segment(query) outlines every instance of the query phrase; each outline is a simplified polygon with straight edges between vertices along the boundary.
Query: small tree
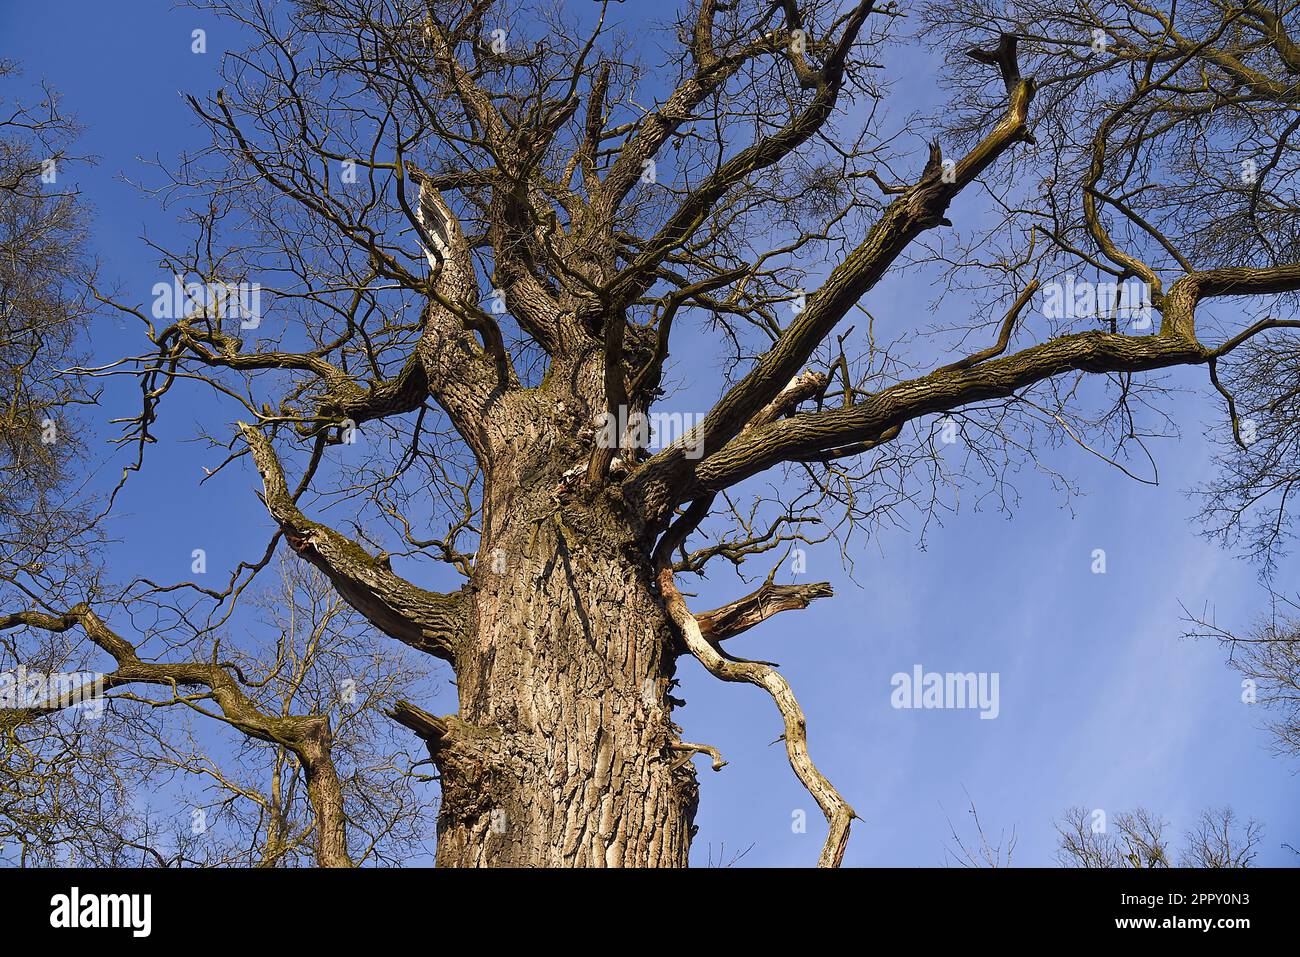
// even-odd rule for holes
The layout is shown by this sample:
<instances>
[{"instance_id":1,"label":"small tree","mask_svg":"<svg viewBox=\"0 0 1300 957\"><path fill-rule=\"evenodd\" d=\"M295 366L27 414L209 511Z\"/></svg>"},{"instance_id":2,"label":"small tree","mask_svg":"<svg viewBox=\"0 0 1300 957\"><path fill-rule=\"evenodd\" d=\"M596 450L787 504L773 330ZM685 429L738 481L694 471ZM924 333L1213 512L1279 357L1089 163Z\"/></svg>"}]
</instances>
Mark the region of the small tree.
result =
<instances>
[{"instance_id":1,"label":"small tree","mask_svg":"<svg viewBox=\"0 0 1300 957\"><path fill-rule=\"evenodd\" d=\"M1117 814L1109 823L1103 811L1074 807L1067 810L1056 824L1059 840L1057 858L1061 866L1089 868L1163 868L1172 866L1171 852L1165 833L1169 823L1143 808ZM1256 848L1262 835L1262 826L1252 819L1239 829L1235 812L1226 808L1203 811L1195 827L1185 833L1179 864L1185 867L1248 867L1256 854Z\"/></svg>"},{"instance_id":2,"label":"small tree","mask_svg":"<svg viewBox=\"0 0 1300 957\"><path fill-rule=\"evenodd\" d=\"M1241 698L1244 703L1261 706L1270 716L1267 725L1273 737L1274 750L1280 755L1294 757L1300 753L1300 610L1294 599L1273 592L1270 612L1242 634L1228 630L1203 615L1188 617L1192 625L1188 637L1213 637L1229 649L1228 664L1242 676Z\"/></svg>"},{"instance_id":3,"label":"small tree","mask_svg":"<svg viewBox=\"0 0 1300 957\"><path fill-rule=\"evenodd\" d=\"M1153 868L1171 866L1164 832L1168 824L1143 808L1117 814L1109 825L1103 811L1090 811L1082 807L1073 807L1066 811L1056 825L1059 837L1057 858L1060 865L1089 868Z\"/></svg>"},{"instance_id":4,"label":"small tree","mask_svg":"<svg viewBox=\"0 0 1300 957\"><path fill-rule=\"evenodd\" d=\"M1241 824L1232 808L1226 807L1203 811L1195 827L1185 834L1185 845L1180 858L1180 865L1187 867L1214 868L1242 868L1250 866L1257 853L1257 846L1262 837L1262 826L1253 819Z\"/></svg>"}]
</instances>

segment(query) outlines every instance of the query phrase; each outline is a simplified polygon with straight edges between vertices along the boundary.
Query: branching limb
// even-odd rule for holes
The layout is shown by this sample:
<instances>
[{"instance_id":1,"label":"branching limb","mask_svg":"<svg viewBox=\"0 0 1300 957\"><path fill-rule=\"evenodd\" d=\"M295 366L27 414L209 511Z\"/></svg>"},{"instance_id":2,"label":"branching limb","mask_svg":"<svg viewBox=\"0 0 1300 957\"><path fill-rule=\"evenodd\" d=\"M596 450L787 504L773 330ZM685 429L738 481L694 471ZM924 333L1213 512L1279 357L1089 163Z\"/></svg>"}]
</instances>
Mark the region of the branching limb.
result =
<instances>
[{"instance_id":1,"label":"branching limb","mask_svg":"<svg viewBox=\"0 0 1300 957\"><path fill-rule=\"evenodd\" d=\"M677 767L689 762L691 755L698 753L708 755L711 759L712 770L718 772L729 763L723 759L719 750L713 746L682 741L670 743L670 749L682 752L684 755L674 767Z\"/></svg>"},{"instance_id":2,"label":"branching limb","mask_svg":"<svg viewBox=\"0 0 1300 957\"><path fill-rule=\"evenodd\" d=\"M965 369L991 358L995 358L1005 352L1016 323L1020 315L1039 287L1039 282L1036 278L1028 284L1014 302L1004 317L998 339L995 345L953 363L940 367L936 372L942 372Z\"/></svg>"},{"instance_id":3,"label":"branching limb","mask_svg":"<svg viewBox=\"0 0 1300 957\"><path fill-rule=\"evenodd\" d=\"M346 600L381 631L425 653L452 661L466 626L468 593L464 591L448 594L427 591L398 576L356 543L327 526L311 521L300 511L286 484L283 469L270 440L261 431L245 423L238 424L264 482L263 499L295 553L323 571Z\"/></svg>"},{"instance_id":4,"label":"branching limb","mask_svg":"<svg viewBox=\"0 0 1300 957\"><path fill-rule=\"evenodd\" d=\"M349 867L353 865L348 855L341 784L331 756L332 737L329 718L317 715L268 714L242 689L237 666L216 662L152 662L141 659L135 646L112 629L84 602L58 615L29 611L0 616L0 631L23 627L62 632L79 625L89 640L113 658L118 668L99 681L100 691L132 684L145 684L172 688L176 696L167 704L184 704L208 716L217 717L248 737L282 746L292 752L302 764L318 831L317 862L320 866ZM203 687L221 711L219 715L205 708L196 698L175 693L181 687ZM82 698L73 696L64 701L48 702L48 706L22 710L51 714ZM35 715L0 714L0 727L11 727L18 716L30 721Z\"/></svg>"},{"instance_id":5,"label":"branching limb","mask_svg":"<svg viewBox=\"0 0 1300 957\"><path fill-rule=\"evenodd\" d=\"M432 754L452 735L452 729L448 719L437 717L405 700L398 700L387 713L389 717L410 730L426 741Z\"/></svg>"},{"instance_id":6,"label":"branching limb","mask_svg":"<svg viewBox=\"0 0 1300 957\"><path fill-rule=\"evenodd\" d=\"M944 213L954 197L1016 143L1031 139L1027 127L1028 111L1036 89L1032 79L1020 79L1011 92L1005 116L963 157L947 168L936 143L920 180L887 206L862 242L839 264L797 318L745 376L712 408L699 428L703 433L696 445L703 448L703 462L691 462L680 447L672 446L655 455L635 479L651 501L660 497L655 484L690 485L690 473L700 471L718 451L739 434L747 422L778 394L847 312L873 286L920 233L945 222ZM695 497L688 492L674 497L680 502Z\"/></svg>"},{"instance_id":7,"label":"branching limb","mask_svg":"<svg viewBox=\"0 0 1300 957\"><path fill-rule=\"evenodd\" d=\"M833 590L829 583L787 584L780 585L767 580L760 588L745 596L713 610L696 614L696 621L706 640L716 642L735 637L780 612L807 608L815 599L833 596Z\"/></svg>"},{"instance_id":8,"label":"branching limb","mask_svg":"<svg viewBox=\"0 0 1300 957\"><path fill-rule=\"evenodd\" d=\"M808 752L806 720L802 709L785 679L771 666L756 662L730 660L719 649L716 641L706 637L675 583L670 557L682 538L707 514L712 501L710 497L695 502L657 548L657 581L669 614L690 651L710 673L724 681L749 683L761 687L771 695L782 717L785 728L784 738L789 761L797 776L819 805L829 825L829 832L819 859L820 867L838 867L842 861L855 812L813 763Z\"/></svg>"}]
</instances>

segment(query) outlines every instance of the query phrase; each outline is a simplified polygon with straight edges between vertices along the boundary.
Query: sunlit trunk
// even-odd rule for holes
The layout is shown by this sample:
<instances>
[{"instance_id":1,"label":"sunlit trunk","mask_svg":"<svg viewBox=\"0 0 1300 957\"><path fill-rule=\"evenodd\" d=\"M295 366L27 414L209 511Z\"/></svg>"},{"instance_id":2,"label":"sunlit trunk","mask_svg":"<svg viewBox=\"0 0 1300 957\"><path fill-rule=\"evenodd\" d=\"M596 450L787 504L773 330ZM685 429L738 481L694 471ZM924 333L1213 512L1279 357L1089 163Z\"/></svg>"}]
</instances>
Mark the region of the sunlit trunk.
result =
<instances>
[{"instance_id":1,"label":"sunlit trunk","mask_svg":"<svg viewBox=\"0 0 1300 957\"><path fill-rule=\"evenodd\" d=\"M677 740L667 699L673 669L672 634L652 579L643 543L605 498L593 504L558 499L536 487L500 497L508 512L485 541L475 571L476 602L469 641L457 671L462 725L452 744L439 754L444 799L439 820L438 864L454 866L686 866L698 792L693 770L670 745Z\"/></svg>"}]
</instances>

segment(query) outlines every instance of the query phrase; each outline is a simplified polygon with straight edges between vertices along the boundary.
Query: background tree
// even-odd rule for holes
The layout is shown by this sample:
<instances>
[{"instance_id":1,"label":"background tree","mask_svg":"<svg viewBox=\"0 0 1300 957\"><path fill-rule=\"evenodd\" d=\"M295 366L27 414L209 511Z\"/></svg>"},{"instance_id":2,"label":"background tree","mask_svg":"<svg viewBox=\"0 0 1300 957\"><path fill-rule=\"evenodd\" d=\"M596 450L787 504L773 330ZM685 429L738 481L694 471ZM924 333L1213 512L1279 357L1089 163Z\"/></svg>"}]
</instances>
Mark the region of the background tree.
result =
<instances>
[{"instance_id":1,"label":"background tree","mask_svg":"<svg viewBox=\"0 0 1300 957\"><path fill-rule=\"evenodd\" d=\"M1017 839L1016 828L1012 827L1010 833L1002 829L995 840L986 832L973 799L967 794L969 805L967 812L970 816L973 833L963 839L956 825L948 818L948 823L952 844L945 844L944 851L945 866L950 861L963 868L1000 868L1012 866Z\"/></svg>"},{"instance_id":2,"label":"background tree","mask_svg":"<svg viewBox=\"0 0 1300 957\"><path fill-rule=\"evenodd\" d=\"M1242 824L1230 807L1203 810L1194 828L1186 832L1184 848L1180 860L1180 866L1206 868L1240 868L1250 866L1257 852L1256 848L1262 836L1262 825L1252 819Z\"/></svg>"},{"instance_id":3,"label":"background tree","mask_svg":"<svg viewBox=\"0 0 1300 957\"><path fill-rule=\"evenodd\" d=\"M84 382L62 373L77 363L91 313L87 280L95 269L86 252L87 211L83 199L68 184L75 165L84 160L72 152L77 129L73 119L61 113L58 95L48 87L39 88L39 102L33 105L10 95L21 80L16 64L0 60L0 374L6 398L0 408L0 586L7 602L24 601L23 595L43 595L59 601L62 584L75 573L84 578L97 536L86 493L85 452L77 427L80 408L96 399Z\"/></svg>"},{"instance_id":4,"label":"background tree","mask_svg":"<svg viewBox=\"0 0 1300 957\"><path fill-rule=\"evenodd\" d=\"M1205 615L1192 618L1191 637L1214 637L1229 649L1228 664L1242 676L1242 701L1262 706L1270 716L1267 727L1272 736L1274 749L1280 755L1293 757L1300 753L1300 622L1295 601L1274 591L1270 611L1243 634L1237 634L1217 624Z\"/></svg>"},{"instance_id":5,"label":"background tree","mask_svg":"<svg viewBox=\"0 0 1300 957\"><path fill-rule=\"evenodd\" d=\"M226 587L132 581L113 602L125 612L166 607L192 630L180 646L214 683L249 684L206 651L281 539L381 633L452 667L460 709L441 718L403 701L391 713L425 741L441 782L437 858L444 865L685 865L698 793L690 756L717 750L685 740L673 717L676 658L690 653L716 678L762 686L778 706L789 762L829 822L820 864L839 864L855 812L810 760L803 712L773 665L736 658L722 643L770 617L830 594L826 584L780 584L772 570L755 590L714 611L691 611L677 579L834 537L840 547L911 507L930 516L953 494L938 435L960 425L965 474L988 473L994 491L1018 458L1039 459L1034 437L1077 442L1127 471L1148 468L1145 439L1165 431L1154 370L1200 364L1221 389L1217 366L1259 334L1294 327L1292 294L1300 287L1294 215L1295 8L1276 5L1019 4L1013 12L965 2L928 8L917 30L892 5L791 0L687 3L664 28L665 54L645 64L639 45L604 28L602 3L583 14L480 0L321 0L282 5L213 3L250 41L226 62L226 88L191 105L212 133L211 148L168 171L167 195L192 217L192 243L158 251L165 281L152 297L111 302L140 321L148 347L84 375L134 377L144 401L125 434L143 456L170 391L205 383L217 398L205 432L224 461L252 464L274 529L265 550L234 567ZM895 42L946 50L954 101L941 117L888 120L885 60ZM878 340L868 294L894 269L914 269L936 281L936 311L893 340ZM18 624L76 623L124 668L150 667L93 613L42 594ZM721 343L721 373L687 393L673 377L674 334L693 329ZM648 437L639 417L706 394L709 410L683 434ZM976 308L954 316L948 292Z\"/></svg>"},{"instance_id":6,"label":"background tree","mask_svg":"<svg viewBox=\"0 0 1300 957\"><path fill-rule=\"evenodd\" d=\"M404 648L376 649L370 629L318 571L295 560L279 563L280 580L257 600L263 619L245 641L227 633L213 638L206 649L180 625L148 629L154 649L187 650L199 660L182 663L143 659L141 652L81 605L59 619L30 613L0 620L0 629L24 628L58 634L79 627L96 650L117 660L117 670L107 674L51 667L41 674L75 674L83 682L0 711L6 730L5 802L0 808L0 836L11 838L10 858L20 863L77 863L104 866L259 866L395 864L421 855L434 826L429 797L417 779L420 756L409 753L409 739L383 715L396 698L422 686L422 668ZM5 674L38 667L29 660L4 667Z\"/></svg>"},{"instance_id":7,"label":"background tree","mask_svg":"<svg viewBox=\"0 0 1300 957\"><path fill-rule=\"evenodd\" d=\"M1067 809L1056 825L1060 839L1057 858L1060 865L1090 868L1150 868L1170 866L1169 852L1165 836L1166 822L1143 808L1117 814L1109 826L1102 817L1099 830L1097 813L1081 807Z\"/></svg>"},{"instance_id":8,"label":"background tree","mask_svg":"<svg viewBox=\"0 0 1300 957\"><path fill-rule=\"evenodd\" d=\"M1095 811L1075 806L1067 810L1056 824L1059 837L1058 861L1062 866L1090 868L1158 868L1173 866L1172 853L1165 833L1169 823L1144 808L1118 814L1109 823ZM1207 868L1250 866L1262 835L1262 826L1252 819L1241 826L1234 810L1226 808L1203 810L1194 827L1185 832L1183 848L1178 857L1179 866Z\"/></svg>"},{"instance_id":9,"label":"background tree","mask_svg":"<svg viewBox=\"0 0 1300 957\"><path fill-rule=\"evenodd\" d=\"M69 601L68 583L93 577L97 511L86 493L85 446L79 439L79 408L95 400L83 382L59 373L76 364L90 315L86 278L94 273L86 249L87 211L83 200L70 185L72 170L84 159L72 152L78 127L61 109L58 95L49 86L19 92L22 77L16 63L0 60L0 373L5 398L0 407L0 592L6 605L24 607L38 597L54 603ZM47 729L43 742L49 761L37 762L31 749L15 744L9 711L0 701L0 851L21 860L58 853L93 808L116 807L126 784L113 770L77 788L73 767L84 757L100 752L100 743L74 729ZM19 662L44 673L74 668L72 651L46 636L18 648L6 634L0 638L0 670ZM11 672L1 687L11 690Z\"/></svg>"}]
</instances>

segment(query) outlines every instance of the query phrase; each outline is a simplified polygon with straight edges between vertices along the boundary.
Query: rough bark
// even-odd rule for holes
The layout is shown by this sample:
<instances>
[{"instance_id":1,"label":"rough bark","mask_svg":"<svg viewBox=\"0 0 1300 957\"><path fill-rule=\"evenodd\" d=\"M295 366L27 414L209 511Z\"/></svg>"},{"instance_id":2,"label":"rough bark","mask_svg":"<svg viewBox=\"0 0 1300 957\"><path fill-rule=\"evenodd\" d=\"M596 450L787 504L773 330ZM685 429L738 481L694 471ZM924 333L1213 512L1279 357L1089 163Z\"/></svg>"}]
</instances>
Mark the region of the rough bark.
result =
<instances>
[{"instance_id":1,"label":"rough bark","mask_svg":"<svg viewBox=\"0 0 1300 957\"><path fill-rule=\"evenodd\" d=\"M469 634L458 661L459 715L445 723L447 733L430 745L442 778L443 802L439 821L438 864L452 866L686 866L698 792L694 772L675 749L679 734L671 720L668 693L674 670L674 636L655 587L639 531L605 495L583 504L580 490L565 488L554 494L534 482L534 494L499 515L477 559Z\"/></svg>"},{"instance_id":2,"label":"rough bark","mask_svg":"<svg viewBox=\"0 0 1300 957\"><path fill-rule=\"evenodd\" d=\"M331 733L327 719L319 719L309 730L297 752L305 767L308 797L315 817L316 839L316 863L323 867L353 867L347 846L346 815L341 785L331 754Z\"/></svg>"}]
</instances>

